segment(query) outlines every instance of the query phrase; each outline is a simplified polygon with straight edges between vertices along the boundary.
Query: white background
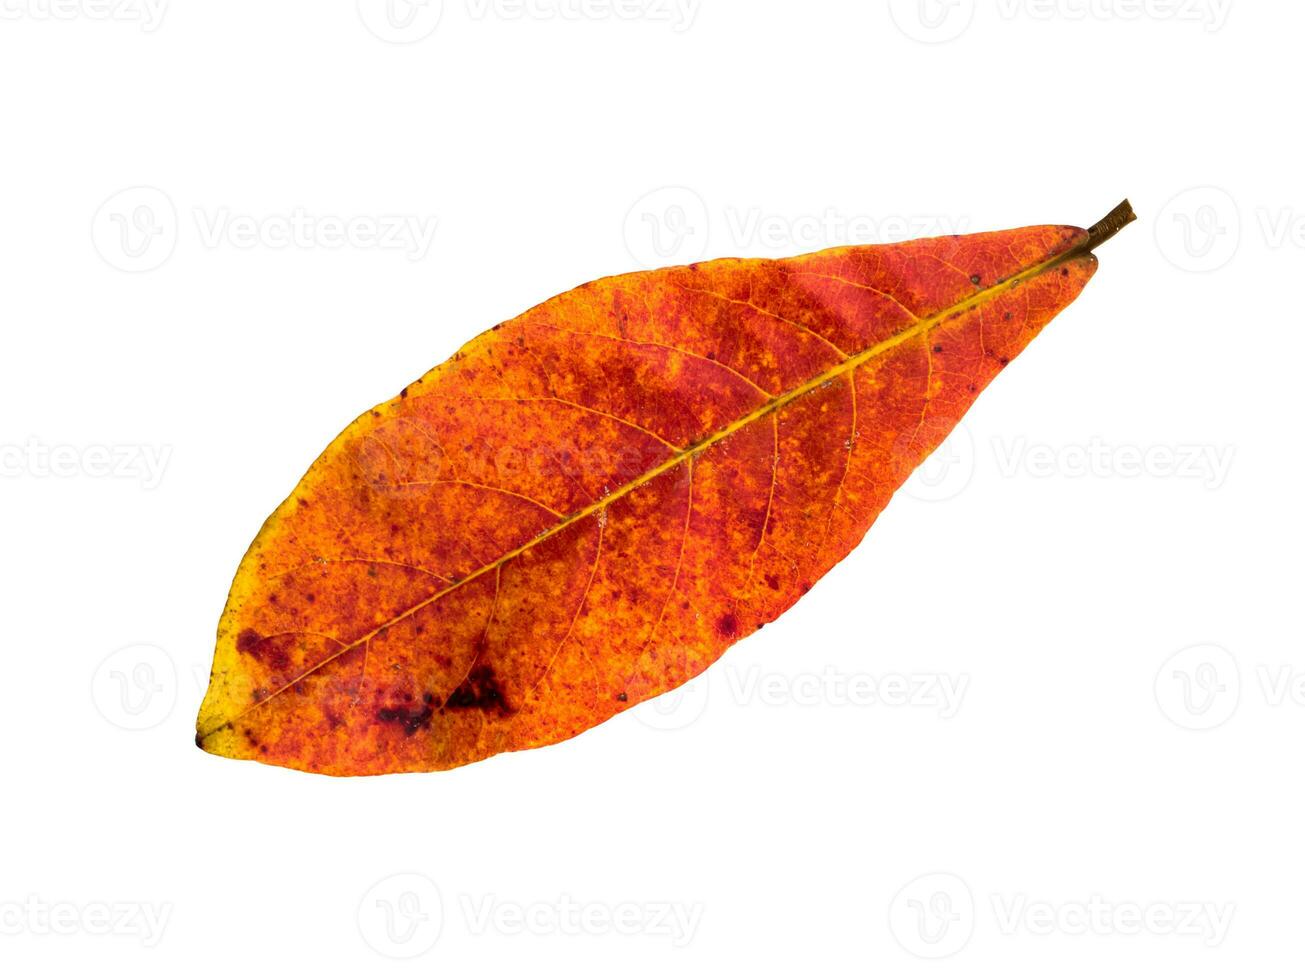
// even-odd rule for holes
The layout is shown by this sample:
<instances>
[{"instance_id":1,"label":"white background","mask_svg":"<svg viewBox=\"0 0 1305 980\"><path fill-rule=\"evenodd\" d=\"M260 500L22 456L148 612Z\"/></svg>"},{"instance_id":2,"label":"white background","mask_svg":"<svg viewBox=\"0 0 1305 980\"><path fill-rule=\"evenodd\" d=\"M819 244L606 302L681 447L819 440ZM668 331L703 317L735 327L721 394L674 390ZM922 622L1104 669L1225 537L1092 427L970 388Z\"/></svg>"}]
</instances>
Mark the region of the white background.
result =
<instances>
[{"instance_id":1,"label":"white background","mask_svg":"<svg viewBox=\"0 0 1305 980\"><path fill-rule=\"evenodd\" d=\"M617 0L451 0L423 7L344 2L4 0L0 29L0 431L3 630L0 967L11 976L469 976L926 976L1275 975L1298 959L1305 849L1300 827L1301 649L1301 268L1300 5L1196 0L806 2ZM634 268L729 254L784 256L830 245L1053 222L1088 225L1128 193L1142 219L1102 249L1098 277L981 399L953 438L887 509L863 545L774 626L740 644L696 684L562 745L444 773L342 781L206 756L191 743L217 621L234 567L263 519L337 430L489 326L581 281Z\"/></svg>"}]
</instances>

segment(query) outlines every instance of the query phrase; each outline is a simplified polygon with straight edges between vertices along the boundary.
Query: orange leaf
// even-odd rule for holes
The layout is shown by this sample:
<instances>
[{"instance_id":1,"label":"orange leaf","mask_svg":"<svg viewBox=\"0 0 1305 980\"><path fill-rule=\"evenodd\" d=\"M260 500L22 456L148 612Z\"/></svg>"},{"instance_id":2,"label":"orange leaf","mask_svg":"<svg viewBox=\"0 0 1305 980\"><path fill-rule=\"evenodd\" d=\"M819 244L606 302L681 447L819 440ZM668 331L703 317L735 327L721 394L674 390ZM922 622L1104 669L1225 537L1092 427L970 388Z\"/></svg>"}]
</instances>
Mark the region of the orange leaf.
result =
<instances>
[{"instance_id":1,"label":"orange leaf","mask_svg":"<svg viewBox=\"0 0 1305 980\"><path fill-rule=\"evenodd\" d=\"M557 743L698 675L733 643L780 615L859 542L897 487L949 432L984 387L1085 285L1098 264L1091 250L1134 217L1126 202L1093 229L1050 226L825 251L780 261L727 259L601 279L560 295L474 339L448 361L358 419L334 440L262 528L238 569L219 628L211 683L198 717L196 742L210 753L339 775L447 769L503 752Z\"/></svg>"}]
</instances>

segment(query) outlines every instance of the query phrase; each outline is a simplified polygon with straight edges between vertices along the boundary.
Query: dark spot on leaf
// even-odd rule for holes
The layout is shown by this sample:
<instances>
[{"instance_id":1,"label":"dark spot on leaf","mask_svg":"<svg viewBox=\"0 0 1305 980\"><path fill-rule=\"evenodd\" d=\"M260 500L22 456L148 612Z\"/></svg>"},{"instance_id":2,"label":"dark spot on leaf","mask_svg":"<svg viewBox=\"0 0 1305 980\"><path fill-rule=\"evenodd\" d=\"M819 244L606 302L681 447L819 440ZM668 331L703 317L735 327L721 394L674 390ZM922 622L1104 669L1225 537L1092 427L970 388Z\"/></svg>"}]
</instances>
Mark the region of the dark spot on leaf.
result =
<instances>
[{"instance_id":1,"label":"dark spot on leaf","mask_svg":"<svg viewBox=\"0 0 1305 980\"><path fill-rule=\"evenodd\" d=\"M251 629L252 637L243 635L247 647L246 654L252 659L269 667L275 672L285 672L292 663L291 651L295 643L294 637L288 634L269 637L260 637ZM238 637L237 643L239 648L240 639Z\"/></svg>"},{"instance_id":2,"label":"dark spot on leaf","mask_svg":"<svg viewBox=\"0 0 1305 980\"><path fill-rule=\"evenodd\" d=\"M405 706L400 706L381 708L377 713L377 720L389 723L398 723L402 726L405 737L410 737L420 730L429 728L435 711L434 695L426 694L423 698L422 707L418 709ZM406 694L407 700L411 700L411 694Z\"/></svg>"},{"instance_id":3,"label":"dark spot on leaf","mask_svg":"<svg viewBox=\"0 0 1305 980\"><path fill-rule=\"evenodd\" d=\"M979 274L974 274L970 276L970 281L973 285L977 286L981 283L981 278Z\"/></svg>"},{"instance_id":4,"label":"dark spot on leaf","mask_svg":"<svg viewBox=\"0 0 1305 980\"><path fill-rule=\"evenodd\" d=\"M443 706L443 710L463 710L476 708L485 711L495 711L501 714L509 713L511 709L505 700L494 671L489 665L480 664L473 668L467 677L449 697Z\"/></svg>"},{"instance_id":5,"label":"dark spot on leaf","mask_svg":"<svg viewBox=\"0 0 1305 980\"><path fill-rule=\"evenodd\" d=\"M239 633L236 639L236 647L238 652L251 655L263 638L259 633L251 628L246 628Z\"/></svg>"},{"instance_id":6,"label":"dark spot on leaf","mask_svg":"<svg viewBox=\"0 0 1305 980\"><path fill-rule=\"evenodd\" d=\"M725 637L732 637L737 635L738 631L738 621L736 616L732 613L726 613L717 620L716 629L718 633Z\"/></svg>"},{"instance_id":7,"label":"dark spot on leaf","mask_svg":"<svg viewBox=\"0 0 1305 980\"><path fill-rule=\"evenodd\" d=\"M628 696L626 692L620 692L616 697L617 700L621 702L628 702Z\"/></svg>"}]
</instances>

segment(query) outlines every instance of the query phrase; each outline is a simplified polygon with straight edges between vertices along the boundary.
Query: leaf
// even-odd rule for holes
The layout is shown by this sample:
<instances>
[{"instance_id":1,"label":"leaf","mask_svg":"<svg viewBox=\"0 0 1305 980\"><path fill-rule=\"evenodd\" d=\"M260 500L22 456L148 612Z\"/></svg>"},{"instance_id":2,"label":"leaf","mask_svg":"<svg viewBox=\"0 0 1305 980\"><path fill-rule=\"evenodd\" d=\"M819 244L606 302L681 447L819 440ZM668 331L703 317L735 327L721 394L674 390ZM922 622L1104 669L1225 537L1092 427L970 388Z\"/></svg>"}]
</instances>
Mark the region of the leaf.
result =
<instances>
[{"instance_id":1,"label":"leaf","mask_svg":"<svg viewBox=\"0 0 1305 980\"><path fill-rule=\"evenodd\" d=\"M564 293L475 338L448 361L348 425L266 522L239 567L219 627L211 682L197 721L197 743L210 753L337 775L448 769L504 752L559 742L693 678L736 642L782 614L857 544L905 477L939 444L986 385L1082 289L1097 268L1092 249L1134 217L1126 202L1092 230L1053 226L824 251L781 261L727 259L602 279Z\"/></svg>"}]
</instances>

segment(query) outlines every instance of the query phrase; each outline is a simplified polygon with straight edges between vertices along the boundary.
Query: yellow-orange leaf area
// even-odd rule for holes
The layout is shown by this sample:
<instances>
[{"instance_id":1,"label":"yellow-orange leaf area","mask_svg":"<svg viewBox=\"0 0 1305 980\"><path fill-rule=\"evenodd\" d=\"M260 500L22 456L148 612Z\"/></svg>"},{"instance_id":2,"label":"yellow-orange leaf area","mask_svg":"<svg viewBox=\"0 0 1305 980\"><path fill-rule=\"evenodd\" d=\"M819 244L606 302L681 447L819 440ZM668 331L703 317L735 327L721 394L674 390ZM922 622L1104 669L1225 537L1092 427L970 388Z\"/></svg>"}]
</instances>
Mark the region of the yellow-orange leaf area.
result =
<instances>
[{"instance_id":1,"label":"yellow-orange leaf area","mask_svg":"<svg viewBox=\"0 0 1305 980\"><path fill-rule=\"evenodd\" d=\"M784 260L726 259L601 279L562 294L477 337L446 362L347 426L265 523L240 565L219 625L211 683L197 719L197 743L208 752L337 776L448 769L499 753L557 743L695 677L732 645L785 612L859 542L898 486L948 433L982 390L1085 285L1098 265L1090 250L1133 217L1125 204L1092 230L1057 225L825 251Z\"/></svg>"}]
</instances>

